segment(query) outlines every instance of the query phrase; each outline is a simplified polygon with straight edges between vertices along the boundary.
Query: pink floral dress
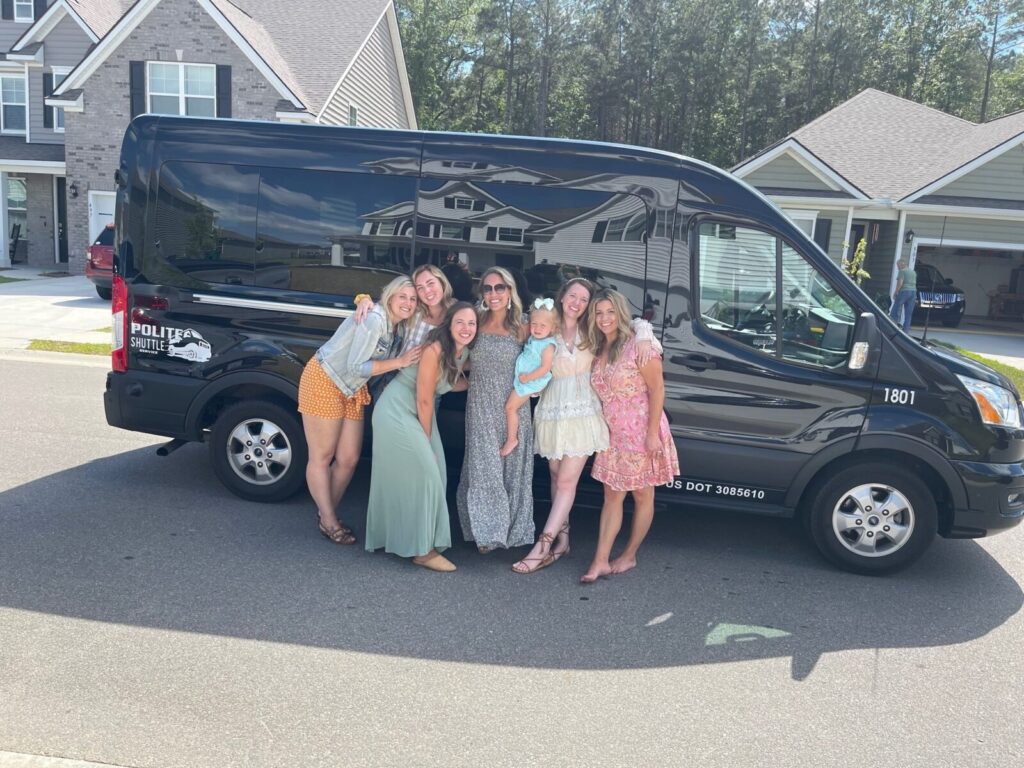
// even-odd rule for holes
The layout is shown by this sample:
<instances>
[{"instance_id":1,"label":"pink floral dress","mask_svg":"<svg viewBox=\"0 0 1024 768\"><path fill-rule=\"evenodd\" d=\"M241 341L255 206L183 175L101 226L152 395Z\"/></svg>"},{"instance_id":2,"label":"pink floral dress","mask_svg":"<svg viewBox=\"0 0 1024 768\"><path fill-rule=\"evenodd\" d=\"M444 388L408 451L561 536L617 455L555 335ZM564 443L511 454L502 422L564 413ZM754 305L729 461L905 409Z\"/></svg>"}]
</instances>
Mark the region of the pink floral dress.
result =
<instances>
[{"instance_id":1,"label":"pink floral dress","mask_svg":"<svg viewBox=\"0 0 1024 768\"><path fill-rule=\"evenodd\" d=\"M608 425L610 448L596 454L593 465L592 477L615 490L628 491L665 484L673 480L679 472L678 456L665 414L661 414L659 434L662 448L655 454L648 453L645 448L649 409L649 391L637 365L636 337L627 341L614 364L607 364L595 359L591 383L601 401L604 417Z\"/></svg>"}]
</instances>

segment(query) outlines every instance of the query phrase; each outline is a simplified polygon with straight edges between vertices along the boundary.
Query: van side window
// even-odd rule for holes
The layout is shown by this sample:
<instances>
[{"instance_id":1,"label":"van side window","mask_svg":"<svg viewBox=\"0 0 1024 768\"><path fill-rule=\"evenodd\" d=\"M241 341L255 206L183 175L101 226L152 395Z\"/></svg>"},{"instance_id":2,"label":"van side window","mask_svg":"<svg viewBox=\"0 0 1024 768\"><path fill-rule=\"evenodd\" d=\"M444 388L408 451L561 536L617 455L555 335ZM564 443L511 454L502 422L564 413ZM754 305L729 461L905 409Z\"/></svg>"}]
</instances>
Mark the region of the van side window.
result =
<instances>
[{"instance_id":1,"label":"van side window","mask_svg":"<svg viewBox=\"0 0 1024 768\"><path fill-rule=\"evenodd\" d=\"M642 199L632 194L473 180L423 178L419 192L415 263L438 264L450 279L458 299L477 300L476 285L482 272L493 265L509 269L526 308L538 296L554 298L563 282L574 277L584 277L601 286L618 288L627 298L635 317L645 313L647 233L654 220ZM473 205L452 204L451 200L472 199Z\"/></svg>"},{"instance_id":2,"label":"van side window","mask_svg":"<svg viewBox=\"0 0 1024 768\"><path fill-rule=\"evenodd\" d=\"M850 305L838 294L821 273L793 248L771 233L745 227L705 221L700 225L698 254L700 319L705 328L767 355L791 361L831 368L844 364L852 344L855 315ZM781 270L781 285L776 280Z\"/></svg>"},{"instance_id":3,"label":"van side window","mask_svg":"<svg viewBox=\"0 0 1024 768\"><path fill-rule=\"evenodd\" d=\"M272 168L263 168L261 174L255 257L255 282L256 286L349 296L366 290L375 294L396 274L410 272L416 179L411 177Z\"/></svg>"},{"instance_id":4,"label":"van side window","mask_svg":"<svg viewBox=\"0 0 1024 768\"><path fill-rule=\"evenodd\" d=\"M209 283L252 285L257 195L259 180L258 169L244 166L185 162L168 162L161 166L155 216L155 239L146 246L158 249L163 259L188 276Z\"/></svg>"}]
</instances>

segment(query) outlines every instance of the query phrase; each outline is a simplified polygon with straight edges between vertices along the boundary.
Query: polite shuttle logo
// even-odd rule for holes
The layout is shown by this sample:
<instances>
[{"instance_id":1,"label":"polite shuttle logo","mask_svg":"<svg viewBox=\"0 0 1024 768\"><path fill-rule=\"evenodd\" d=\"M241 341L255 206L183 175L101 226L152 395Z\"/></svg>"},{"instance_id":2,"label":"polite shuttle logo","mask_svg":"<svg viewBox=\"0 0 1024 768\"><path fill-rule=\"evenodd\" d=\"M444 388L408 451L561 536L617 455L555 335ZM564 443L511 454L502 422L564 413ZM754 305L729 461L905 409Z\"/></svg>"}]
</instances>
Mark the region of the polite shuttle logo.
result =
<instances>
[{"instance_id":1,"label":"polite shuttle logo","mask_svg":"<svg viewBox=\"0 0 1024 768\"><path fill-rule=\"evenodd\" d=\"M211 346L196 330L189 328L185 329L162 327L150 322L131 322L131 349L137 352L156 355L161 354L194 362L207 362L212 356Z\"/></svg>"}]
</instances>

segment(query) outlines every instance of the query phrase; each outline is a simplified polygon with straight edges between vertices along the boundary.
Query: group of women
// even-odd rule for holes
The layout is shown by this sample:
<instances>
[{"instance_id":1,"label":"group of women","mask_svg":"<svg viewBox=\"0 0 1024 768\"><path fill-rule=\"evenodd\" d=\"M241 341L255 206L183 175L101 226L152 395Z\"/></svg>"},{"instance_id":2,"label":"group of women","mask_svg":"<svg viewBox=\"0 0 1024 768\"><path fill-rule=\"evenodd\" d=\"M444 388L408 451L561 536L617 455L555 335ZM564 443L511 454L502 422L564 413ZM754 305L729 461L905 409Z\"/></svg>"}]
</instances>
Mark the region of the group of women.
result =
<instances>
[{"instance_id":1,"label":"group of women","mask_svg":"<svg viewBox=\"0 0 1024 768\"><path fill-rule=\"evenodd\" d=\"M578 483L588 458L596 453L592 473L605 487L596 554L581 581L586 583L634 568L638 549L653 521L654 486L670 482L679 471L676 451L663 410L664 390L659 347L646 320L631 321L625 299L617 291L600 289L581 277L566 281L555 298L537 298L527 319L512 274L496 266L485 271L479 282L480 304L454 301L450 284L437 266L425 265L387 285L376 306L366 298L308 363L300 383L299 406L309 447L307 482L316 506L319 531L335 544L354 544L353 531L337 518L337 510L358 460L368 380L397 372L379 395L372 410L373 454L365 546L370 552L381 548L433 571L454 571L456 566L441 553L451 545L446 490L447 472L435 414L440 394L467 389L465 455L456 496L462 535L484 554L498 548L533 546L512 568L515 573L528 574L549 566L569 552L569 519ZM535 452L548 460L553 502L542 532L535 539L532 486ZM629 540L616 558L610 556L623 519L623 503L628 492L633 494L635 509ZM531 415L530 398L540 397Z\"/></svg>"}]
</instances>

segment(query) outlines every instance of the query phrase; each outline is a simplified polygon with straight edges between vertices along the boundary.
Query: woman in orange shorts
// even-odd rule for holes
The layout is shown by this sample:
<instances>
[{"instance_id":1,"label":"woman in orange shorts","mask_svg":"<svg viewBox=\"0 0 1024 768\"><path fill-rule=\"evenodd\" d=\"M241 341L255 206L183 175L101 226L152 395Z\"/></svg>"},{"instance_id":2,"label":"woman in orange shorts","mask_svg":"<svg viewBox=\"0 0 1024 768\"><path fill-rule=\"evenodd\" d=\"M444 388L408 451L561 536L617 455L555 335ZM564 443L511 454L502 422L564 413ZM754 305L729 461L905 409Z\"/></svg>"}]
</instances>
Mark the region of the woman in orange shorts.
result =
<instances>
[{"instance_id":1,"label":"woman in orange shorts","mask_svg":"<svg viewBox=\"0 0 1024 768\"><path fill-rule=\"evenodd\" d=\"M321 534L336 544L354 544L357 540L350 529L339 522L336 510L358 464L363 434L363 409L371 400L365 383L372 377L418 363L421 348L415 347L395 357L417 305L416 291L410 279L403 276L395 279L385 287L380 301L360 324L348 317L305 366L299 385L299 403L308 451L306 478L310 493L317 506L318 527Z\"/></svg>"}]
</instances>

